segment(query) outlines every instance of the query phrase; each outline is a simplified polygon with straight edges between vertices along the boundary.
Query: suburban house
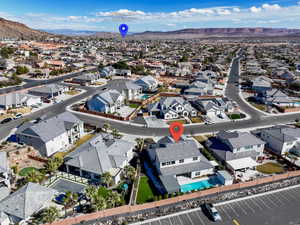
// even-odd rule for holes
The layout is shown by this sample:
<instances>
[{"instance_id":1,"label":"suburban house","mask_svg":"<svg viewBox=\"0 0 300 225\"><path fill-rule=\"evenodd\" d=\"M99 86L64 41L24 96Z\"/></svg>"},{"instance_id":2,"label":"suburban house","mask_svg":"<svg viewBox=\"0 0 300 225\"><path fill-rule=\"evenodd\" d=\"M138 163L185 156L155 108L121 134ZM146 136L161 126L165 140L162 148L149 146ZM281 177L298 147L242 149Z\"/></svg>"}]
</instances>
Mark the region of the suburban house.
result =
<instances>
[{"instance_id":1,"label":"suburban house","mask_svg":"<svg viewBox=\"0 0 300 225\"><path fill-rule=\"evenodd\" d=\"M136 84L142 87L143 92L153 92L157 90L158 85L158 81L152 76L148 75L148 76L141 77L141 78L135 81L135 85Z\"/></svg>"},{"instance_id":2,"label":"suburban house","mask_svg":"<svg viewBox=\"0 0 300 225\"><path fill-rule=\"evenodd\" d=\"M25 123L19 127L16 133L16 136L19 143L24 143L33 147L40 151L41 154L48 157L52 155L57 152L65 151L73 144L84 135L84 131L83 122L70 112L65 112L56 116L48 119L41 119L36 122L29 122Z\"/></svg>"},{"instance_id":3,"label":"suburban house","mask_svg":"<svg viewBox=\"0 0 300 225\"><path fill-rule=\"evenodd\" d=\"M267 91L263 93L259 93L256 98L257 98L257 100L266 105L286 106L294 106L295 104L295 100L294 100L287 95L281 91L277 89L270 89L272 90L267 90Z\"/></svg>"},{"instance_id":4,"label":"suburban house","mask_svg":"<svg viewBox=\"0 0 300 225\"><path fill-rule=\"evenodd\" d=\"M89 85L93 84L101 79L101 75L99 74L94 74L90 73L88 74L84 74L74 78L73 79L72 81L79 83L82 85Z\"/></svg>"},{"instance_id":5,"label":"suburban house","mask_svg":"<svg viewBox=\"0 0 300 225\"><path fill-rule=\"evenodd\" d=\"M208 83L201 81L195 81L189 85L188 89L185 89L184 92L185 95L197 95L201 96L206 95L214 95L214 84L209 81Z\"/></svg>"},{"instance_id":6,"label":"suburban house","mask_svg":"<svg viewBox=\"0 0 300 225\"><path fill-rule=\"evenodd\" d=\"M28 183L20 189L15 192L4 199L0 201L0 217L6 218L6 222L8 217L10 224L28 224L25 222L30 219L33 214L37 213L44 208L49 207L51 204L52 200L58 192L53 189L45 187L35 183ZM0 225L5 224L4 222Z\"/></svg>"},{"instance_id":7,"label":"suburban house","mask_svg":"<svg viewBox=\"0 0 300 225\"><path fill-rule=\"evenodd\" d=\"M100 72L100 76L105 78L110 77L114 75L115 75L115 69L111 66L106 66L108 67L104 67Z\"/></svg>"},{"instance_id":8,"label":"suburban house","mask_svg":"<svg viewBox=\"0 0 300 225\"><path fill-rule=\"evenodd\" d=\"M178 142L176 142L170 137L164 137L157 142L157 144L151 145L147 150L148 155L152 165L155 169L167 193L177 192L180 191L180 180L185 179L191 179L195 178L214 174L214 167L201 153L197 144L195 140L191 139L182 139Z\"/></svg>"},{"instance_id":9,"label":"suburban house","mask_svg":"<svg viewBox=\"0 0 300 225\"><path fill-rule=\"evenodd\" d=\"M67 172L83 177L90 179L94 179L98 180L103 173L109 172L112 176L115 185L120 181L123 168L130 162L134 155L133 150L136 144L123 140L114 138L109 134L100 133L89 141L83 144L78 148L74 151L68 154L65 159L65 164Z\"/></svg>"},{"instance_id":10,"label":"suburban house","mask_svg":"<svg viewBox=\"0 0 300 225\"><path fill-rule=\"evenodd\" d=\"M259 130L259 138L266 142L266 147L275 153L279 155L285 155L285 153L294 153L299 156L300 152L300 128L295 128L283 126L277 126L275 127L267 128Z\"/></svg>"},{"instance_id":11,"label":"suburban house","mask_svg":"<svg viewBox=\"0 0 300 225\"><path fill-rule=\"evenodd\" d=\"M115 69L115 75L124 76L131 76L131 70L121 69Z\"/></svg>"},{"instance_id":12,"label":"suburban house","mask_svg":"<svg viewBox=\"0 0 300 225\"><path fill-rule=\"evenodd\" d=\"M67 89L67 87L61 85L55 84L50 84L45 86L33 88L28 91L29 94L46 98L52 98L56 96L58 96L64 93Z\"/></svg>"},{"instance_id":13,"label":"suburban house","mask_svg":"<svg viewBox=\"0 0 300 225\"><path fill-rule=\"evenodd\" d=\"M7 157L7 153L5 152L0 152L0 201L9 195L10 191L10 179L11 171L9 165L9 163Z\"/></svg>"},{"instance_id":14,"label":"suburban house","mask_svg":"<svg viewBox=\"0 0 300 225\"><path fill-rule=\"evenodd\" d=\"M263 152L265 144L265 142L250 133L246 132L241 132L237 131L231 132L225 131L221 131L214 137L210 138L206 143L207 148L209 148L219 160L223 162L233 171L241 170L249 168L252 168L256 166L256 161L259 157L263 156Z\"/></svg>"},{"instance_id":15,"label":"suburban house","mask_svg":"<svg viewBox=\"0 0 300 225\"><path fill-rule=\"evenodd\" d=\"M264 76L260 76L256 78L255 78L252 83L252 90L257 91L255 92L263 93L267 91L272 89L272 84L271 86L272 81L273 80Z\"/></svg>"},{"instance_id":16,"label":"suburban house","mask_svg":"<svg viewBox=\"0 0 300 225\"><path fill-rule=\"evenodd\" d=\"M227 98L223 98L219 97L221 98L213 98L197 99L191 102L191 103L193 107L209 117L213 117L217 116L222 117L226 117L226 113L230 113L234 112L235 108L232 101Z\"/></svg>"},{"instance_id":17,"label":"suburban house","mask_svg":"<svg viewBox=\"0 0 300 225\"><path fill-rule=\"evenodd\" d=\"M172 119L176 119L182 117L193 117L197 116L197 111L192 107L190 103L183 98L181 97L162 97L159 101L152 104L148 105L148 110L150 114L151 115L155 115L162 118L167 120Z\"/></svg>"},{"instance_id":18,"label":"suburban house","mask_svg":"<svg viewBox=\"0 0 300 225\"><path fill-rule=\"evenodd\" d=\"M125 98L124 97L119 91L115 90L108 90L96 95L95 95L90 99L86 102L87 109L93 111L105 113L115 113L124 103Z\"/></svg>"},{"instance_id":19,"label":"suburban house","mask_svg":"<svg viewBox=\"0 0 300 225\"><path fill-rule=\"evenodd\" d=\"M4 95L0 95L0 108L6 109L24 107L32 107L30 106L41 104L41 98L33 95L15 92L13 93L6 94Z\"/></svg>"},{"instance_id":20,"label":"suburban house","mask_svg":"<svg viewBox=\"0 0 300 225\"><path fill-rule=\"evenodd\" d=\"M202 71L198 72L195 76L194 74L195 80L196 81L198 81L206 83L212 82L212 79L214 79L218 78L218 75L214 72L210 70L204 70L206 71Z\"/></svg>"},{"instance_id":21,"label":"suburban house","mask_svg":"<svg viewBox=\"0 0 300 225\"><path fill-rule=\"evenodd\" d=\"M136 84L132 81L128 79L120 79L110 84L110 89L114 89L118 91L123 94L126 100L133 100L139 98L142 92L142 87Z\"/></svg>"}]
</instances>

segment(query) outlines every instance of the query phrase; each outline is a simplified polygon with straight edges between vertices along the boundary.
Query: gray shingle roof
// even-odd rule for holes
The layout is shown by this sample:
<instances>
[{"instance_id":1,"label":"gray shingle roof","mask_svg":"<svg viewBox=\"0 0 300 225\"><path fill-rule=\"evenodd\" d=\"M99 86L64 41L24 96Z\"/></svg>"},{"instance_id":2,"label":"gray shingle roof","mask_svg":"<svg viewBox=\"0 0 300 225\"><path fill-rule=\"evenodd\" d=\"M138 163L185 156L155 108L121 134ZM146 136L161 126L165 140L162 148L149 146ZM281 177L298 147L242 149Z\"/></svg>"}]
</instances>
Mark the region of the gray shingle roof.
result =
<instances>
[{"instance_id":1,"label":"gray shingle roof","mask_svg":"<svg viewBox=\"0 0 300 225\"><path fill-rule=\"evenodd\" d=\"M59 136L71 128L76 124L80 122L80 121L76 116L69 112L65 112L63 113L58 115L54 117L52 117L46 120L42 120L39 122L35 124L30 122L24 124L17 130L17 134L19 134L30 135L39 137L42 141L46 142L54 138Z\"/></svg>"},{"instance_id":2,"label":"gray shingle roof","mask_svg":"<svg viewBox=\"0 0 300 225\"><path fill-rule=\"evenodd\" d=\"M103 134L99 134L90 141L82 145L73 152L67 155L66 165L74 166L83 170L95 173L100 175L104 173L109 171L114 168L121 168L123 163L127 158L126 154L129 150L134 148L135 144L124 140L114 139L110 136Z\"/></svg>"},{"instance_id":3,"label":"gray shingle roof","mask_svg":"<svg viewBox=\"0 0 300 225\"><path fill-rule=\"evenodd\" d=\"M8 106L15 105L23 104L29 99L36 98L40 98L32 95L19 93L10 93L5 95L0 95L0 105L4 106Z\"/></svg>"},{"instance_id":4,"label":"gray shingle roof","mask_svg":"<svg viewBox=\"0 0 300 225\"><path fill-rule=\"evenodd\" d=\"M7 214L15 216L21 219L25 219L29 217L33 214L40 210L47 202L51 201L55 194L59 194L55 190L33 183L28 183L20 189L1 201L0 204L0 211L4 212Z\"/></svg>"},{"instance_id":5,"label":"gray shingle roof","mask_svg":"<svg viewBox=\"0 0 300 225\"><path fill-rule=\"evenodd\" d=\"M159 176L160 179L163 185L167 192L168 193L172 193L181 191L180 190L180 186L177 180L174 176Z\"/></svg>"},{"instance_id":6,"label":"gray shingle roof","mask_svg":"<svg viewBox=\"0 0 300 225\"><path fill-rule=\"evenodd\" d=\"M222 140L227 141L227 143L229 143L232 148L238 148L252 145L265 144L265 142L251 134L247 132L240 132L236 131L234 132L220 131L217 135L218 138Z\"/></svg>"},{"instance_id":7,"label":"gray shingle roof","mask_svg":"<svg viewBox=\"0 0 300 225\"><path fill-rule=\"evenodd\" d=\"M0 152L0 173L5 173L9 171L9 167L7 157L7 153L5 152Z\"/></svg>"},{"instance_id":8,"label":"gray shingle roof","mask_svg":"<svg viewBox=\"0 0 300 225\"><path fill-rule=\"evenodd\" d=\"M159 161L161 162L165 162L174 160L178 160L187 158L196 157L201 157L202 155L199 150L194 140L184 140L186 141L181 141L177 143L170 143L165 146L167 147L160 147L153 149L155 152Z\"/></svg>"},{"instance_id":9,"label":"gray shingle roof","mask_svg":"<svg viewBox=\"0 0 300 225\"><path fill-rule=\"evenodd\" d=\"M278 139L282 142L290 142L295 141L300 138L300 128L296 128L282 127L277 127L273 128L265 129L263 131L268 134Z\"/></svg>"}]
</instances>

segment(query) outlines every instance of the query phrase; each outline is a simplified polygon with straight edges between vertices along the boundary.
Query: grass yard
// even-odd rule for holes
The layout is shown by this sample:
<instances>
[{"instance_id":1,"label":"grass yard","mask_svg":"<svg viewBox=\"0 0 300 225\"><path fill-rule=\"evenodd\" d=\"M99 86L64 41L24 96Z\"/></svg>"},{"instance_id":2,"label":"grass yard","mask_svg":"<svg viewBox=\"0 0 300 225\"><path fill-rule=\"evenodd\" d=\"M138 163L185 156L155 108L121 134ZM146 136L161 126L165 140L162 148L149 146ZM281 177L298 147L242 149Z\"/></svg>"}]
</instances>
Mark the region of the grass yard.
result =
<instances>
[{"instance_id":1,"label":"grass yard","mask_svg":"<svg viewBox=\"0 0 300 225\"><path fill-rule=\"evenodd\" d=\"M7 110L7 113L17 114L20 113L24 114L29 113L31 112L31 108L29 107L23 107L21 108L11 109Z\"/></svg>"},{"instance_id":2,"label":"grass yard","mask_svg":"<svg viewBox=\"0 0 300 225\"><path fill-rule=\"evenodd\" d=\"M229 117L229 118L233 120L241 119L241 115L239 114L231 114L227 116Z\"/></svg>"},{"instance_id":3,"label":"grass yard","mask_svg":"<svg viewBox=\"0 0 300 225\"><path fill-rule=\"evenodd\" d=\"M264 164L263 164L256 167L256 170L262 173L267 174L280 173L284 172L284 168L279 164L277 163L269 162Z\"/></svg>"},{"instance_id":4,"label":"grass yard","mask_svg":"<svg viewBox=\"0 0 300 225\"><path fill-rule=\"evenodd\" d=\"M258 104L256 103L250 102L251 105L258 109L262 111L266 111L267 109L267 107L266 106L262 104Z\"/></svg>"},{"instance_id":5,"label":"grass yard","mask_svg":"<svg viewBox=\"0 0 300 225\"><path fill-rule=\"evenodd\" d=\"M192 123L203 123L204 122L202 118L198 117L194 117L192 118L191 119Z\"/></svg>"},{"instance_id":6,"label":"grass yard","mask_svg":"<svg viewBox=\"0 0 300 225\"><path fill-rule=\"evenodd\" d=\"M66 91L65 94L73 96L74 95L76 95L80 93L80 91L76 90L69 90L71 91Z\"/></svg>"},{"instance_id":7,"label":"grass yard","mask_svg":"<svg viewBox=\"0 0 300 225\"><path fill-rule=\"evenodd\" d=\"M130 103L128 106L131 108L137 108L141 105L134 103Z\"/></svg>"},{"instance_id":8,"label":"grass yard","mask_svg":"<svg viewBox=\"0 0 300 225\"><path fill-rule=\"evenodd\" d=\"M194 136L193 138L199 142L200 143L201 143L207 140L209 138L206 136L200 135L198 136Z\"/></svg>"},{"instance_id":9,"label":"grass yard","mask_svg":"<svg viewBox=\"0 0 300 225\"><path fill-rule=\"evenodd\" d=\"M19 175L21 176L25 176L30 172L35 170L39 170L36 168L32 167L28 167L26 168L22 168L24 169L20 170Z\"/></svg>"},{"instance_id":10,"label":"grass yard","mask_svg":"<svg viewBox=\"0 0 300 225\"><path fill-rule=\"evenodd\" d=\"M153 201L154 197L154 193L149 182L150 182L148 178L149 177L143 176L140 179L139 188L138 186L137 200L137 204L142 204L144 203Z\"/></svg>"},{"instance_id":11,"label":"grass yard","mask_svg":"<svg viewBox=\"0 0 300 225\"><path fill-rule=\"evenodd\" d=\"M184 119L180 120L176 120L168 121L167 124L172 124L170 123L178 122L182 124L187 124L187 121Z\"/></svg>"},{"instance_id":12,"label":"grass yard","mask_svg":"<svg viewBox=\"0 0 300 225\"><path fill-rule=\"evenodd\" d=\"M64 152L58 152L54 154L54 157L63 158L69 153L73 151L77 148L82 144L86 142L95 136L95 134L88 134L84 136L75 143L74 147L69 150L70 151Z\"/></svg>"}]
</instances>

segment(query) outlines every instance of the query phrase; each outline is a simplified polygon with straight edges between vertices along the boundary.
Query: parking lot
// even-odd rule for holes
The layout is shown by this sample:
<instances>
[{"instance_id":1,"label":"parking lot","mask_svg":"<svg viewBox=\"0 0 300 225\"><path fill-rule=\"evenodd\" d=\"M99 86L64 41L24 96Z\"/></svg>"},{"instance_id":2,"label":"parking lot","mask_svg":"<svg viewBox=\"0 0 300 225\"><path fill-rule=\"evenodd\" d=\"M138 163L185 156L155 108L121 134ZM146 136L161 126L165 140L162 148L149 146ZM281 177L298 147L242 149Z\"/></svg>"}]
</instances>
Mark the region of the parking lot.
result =
<instances>
[{"instance_id":1,"label":"parking lot","mask_svg":"<svg viewBox=\"0 0 300 225\"><path fill-rule=\"evenodd\" d=\"M299 212L300 208L300 186L291 188L257 196L252 196L248 198L221 203L215 205L222 218L222 221L214 222L209 219L200 209L195 209L151 220L138 223L134 225L208 225L212 224L233 225L300 225L300 216Z\"/></svg>"}]
</instances>

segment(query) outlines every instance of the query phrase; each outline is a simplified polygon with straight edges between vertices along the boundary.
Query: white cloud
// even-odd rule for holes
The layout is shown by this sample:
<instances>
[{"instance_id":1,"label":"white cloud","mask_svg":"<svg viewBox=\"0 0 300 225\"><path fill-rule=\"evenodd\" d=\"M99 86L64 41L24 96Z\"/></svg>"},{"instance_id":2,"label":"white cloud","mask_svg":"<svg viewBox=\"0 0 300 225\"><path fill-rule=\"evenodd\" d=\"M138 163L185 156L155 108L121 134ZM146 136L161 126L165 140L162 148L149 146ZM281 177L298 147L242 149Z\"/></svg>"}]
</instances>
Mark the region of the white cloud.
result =
<instances>
[{"instance_id":1,"label":"white cloud","mask_svg":"<svg viewBox=\"0 0 300 225\"><path fill-rule=\"evenodd\" d=\"M167 26L171 27L175 27L177 25L175 24L170 23L165 25L167 25Z\"/></svg>"},{"instance_id":2,"label":"white cloud","mask_svg":"<svg viewBox=\"0 0 300 225\"><path fill-rule=\"evenodd\" d=\"M240 12L241 11L240 8L235 7L234 9L233 7L233 12Z\"/></svg>"},{"instance_id":3,"label":"white cloud","mask_svg":"<svg viewBox=\"0 0 300 225\"><path fill-rule=\"evenodd\" d=\"M121 9L117 11L103 12L97 12L96 14L97 16L108 17L131 17L142 16L146 15L146 13L142 11L138 10L137 11L133 11L126 9Z\"/></svg>"},{"instance_id":4,"label":"white cloud","mask_svg":"<svg viewBox=\"0 0 300 225\"><path fill-rule=\"evenodd\" d=\"M253 6L250 8L250 11L253 13L258 13L262 11L262 8Z\"/></svg>"},{"instance_id":5,"label":"white cloud","mask_svg":"<svg viewBox=\"0 0 300 225\"><path fill-rule=\"evenodd\" d=\"M282 8L277 4L269 5L271 4L263 4L262 7L263 9L268 10L278 10Z\"/></svg>"}]
</instances>

